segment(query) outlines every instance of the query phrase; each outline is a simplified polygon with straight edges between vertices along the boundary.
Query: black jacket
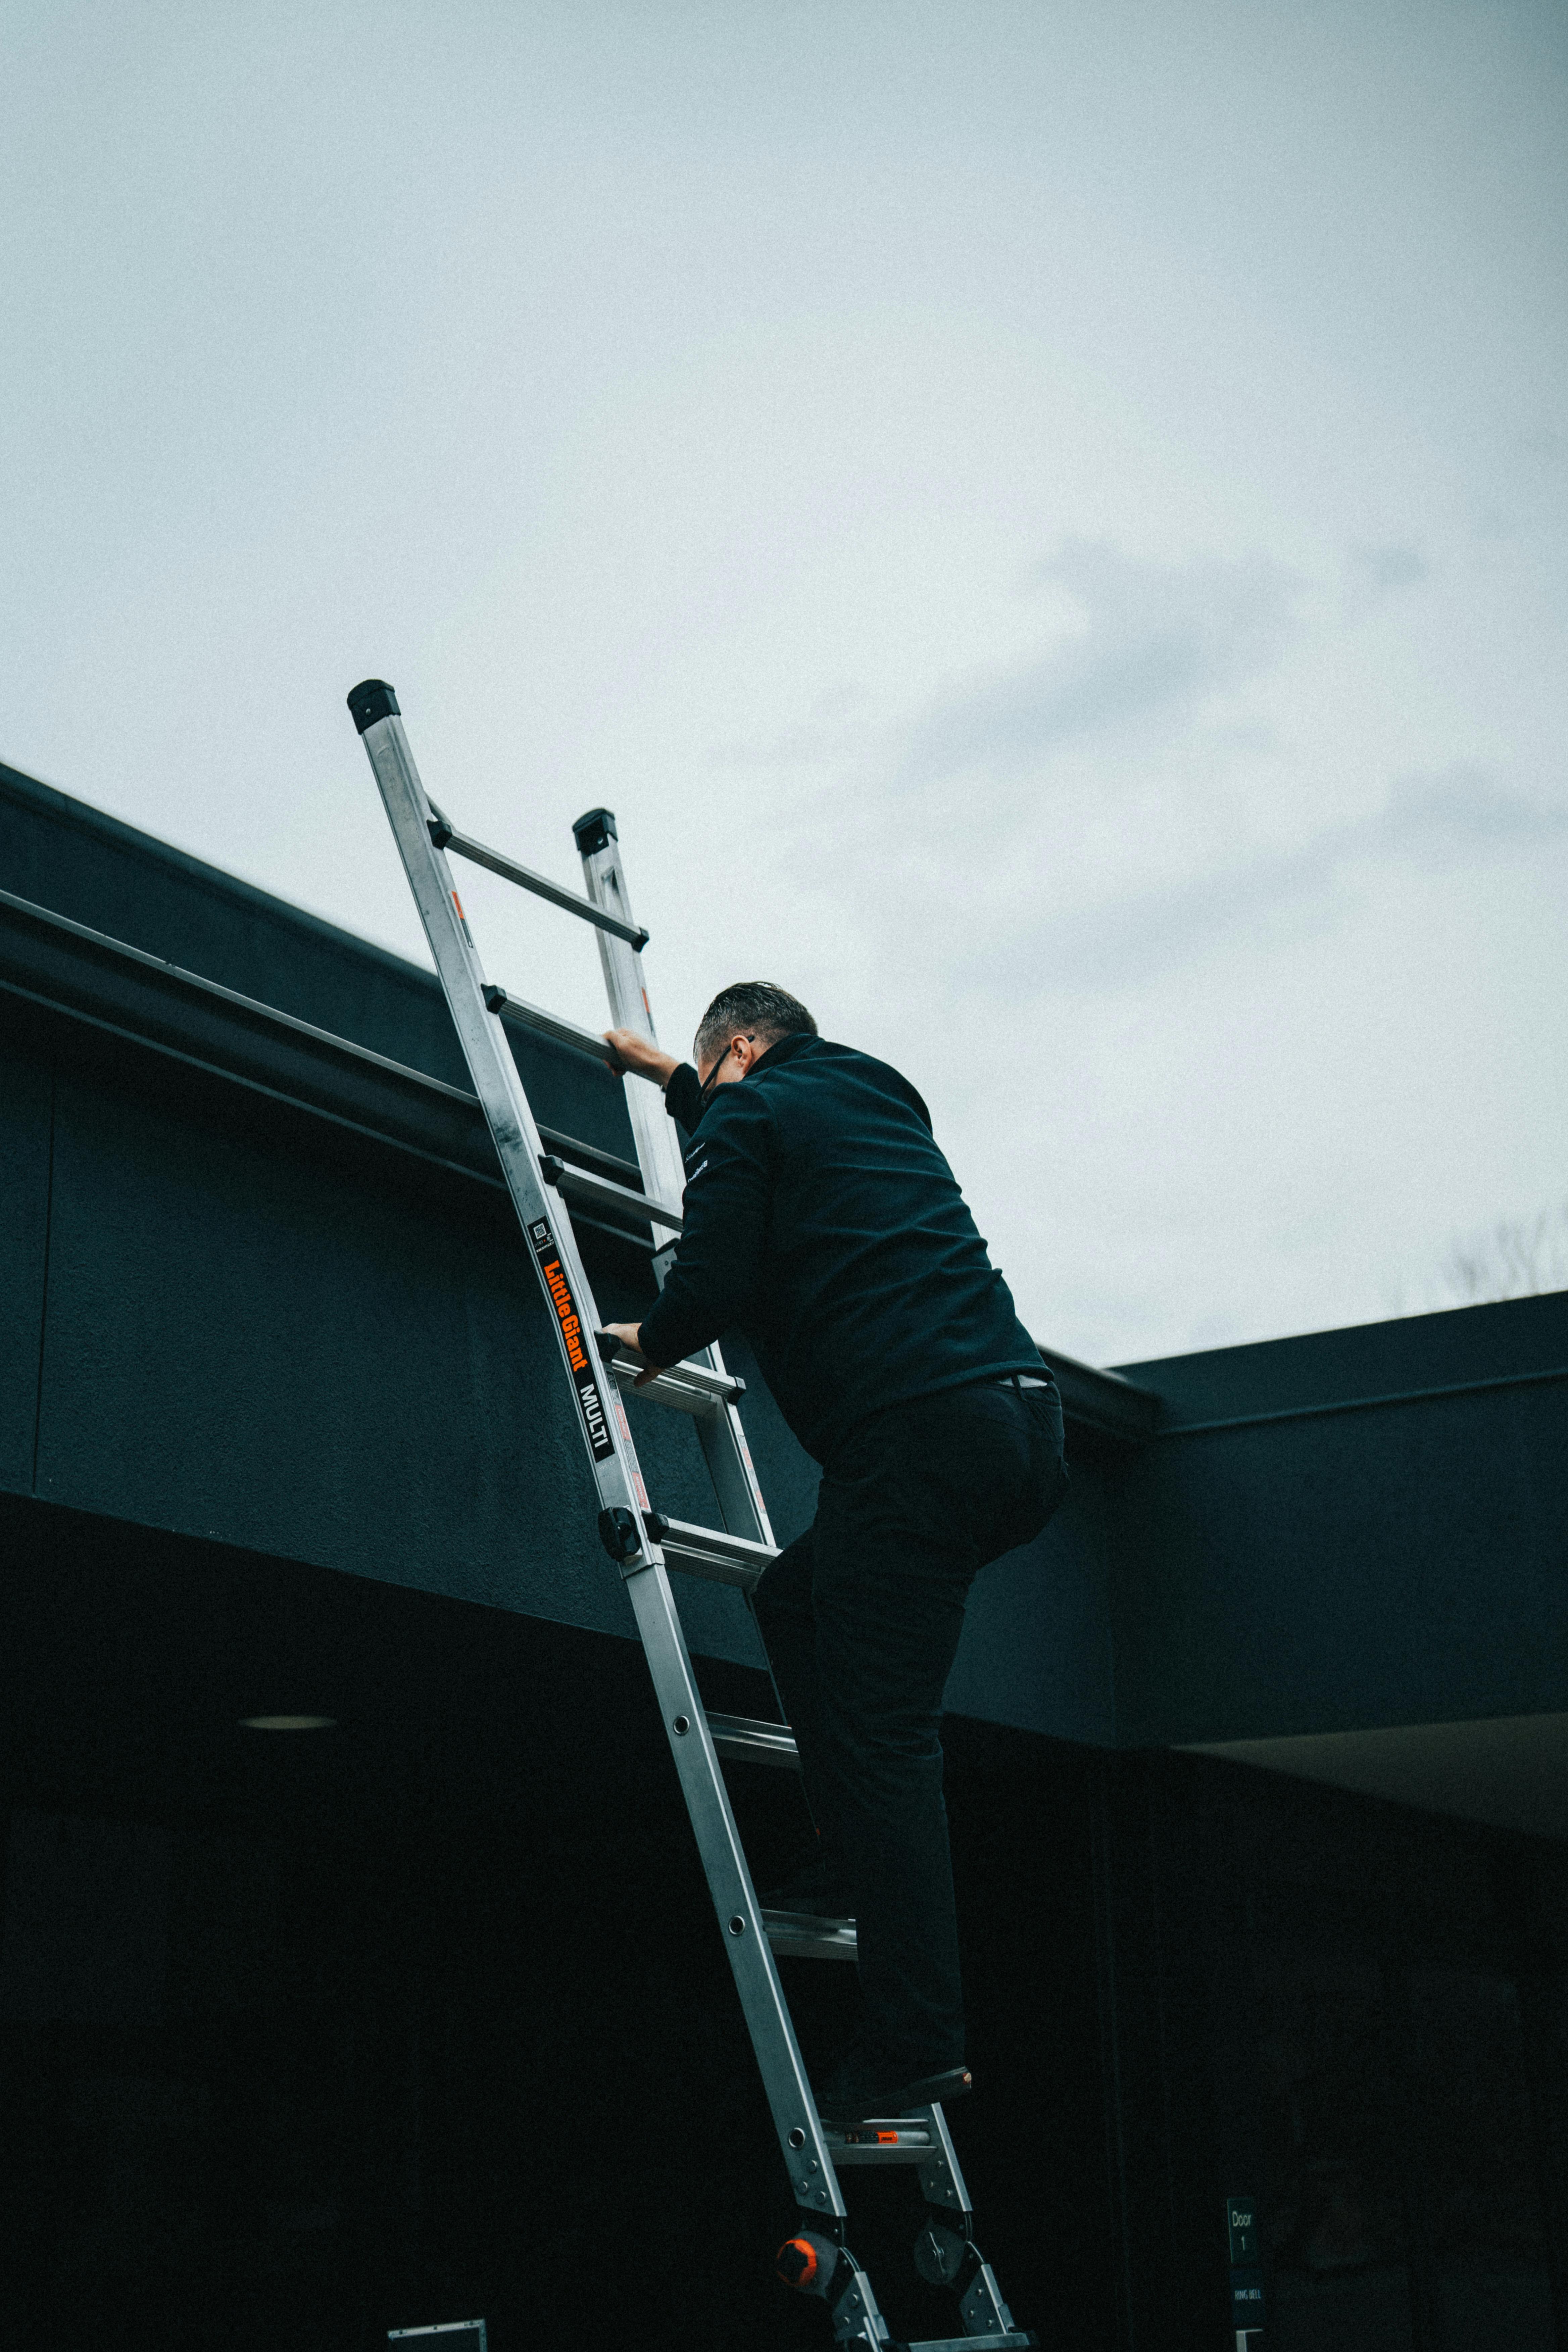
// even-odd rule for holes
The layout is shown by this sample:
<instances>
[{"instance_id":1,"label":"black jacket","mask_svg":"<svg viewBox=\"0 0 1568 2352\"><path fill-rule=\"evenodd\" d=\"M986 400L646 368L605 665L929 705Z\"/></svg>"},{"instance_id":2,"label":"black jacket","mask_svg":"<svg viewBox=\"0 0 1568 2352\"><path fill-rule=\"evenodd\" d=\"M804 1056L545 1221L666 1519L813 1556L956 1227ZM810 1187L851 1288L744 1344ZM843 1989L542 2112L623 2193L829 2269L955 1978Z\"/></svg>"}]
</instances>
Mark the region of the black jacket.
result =
<instances>
[{"instance_id":1,"label":"black jacket","mask_svg":"<svg viewBox=\"0 0 1568 2352\"><path fill-rule=\"evenodd\" d=\"M901 1075L867 1054L798 1032L771 1046L740 1082L717 1088L700 1113L696 1072L682 1065L666 1088L667 1108L695 1137L688 1150L684 1228L663 1292L641 1322L641 1345L651 1362L669 1366L740 1327L788 1423L806 1450L822 1462L853 1424L878 1408L1010 1370L1042 1375L1043 1367L931 1132L927 1107Z\"/></svg>"}]
</instances>

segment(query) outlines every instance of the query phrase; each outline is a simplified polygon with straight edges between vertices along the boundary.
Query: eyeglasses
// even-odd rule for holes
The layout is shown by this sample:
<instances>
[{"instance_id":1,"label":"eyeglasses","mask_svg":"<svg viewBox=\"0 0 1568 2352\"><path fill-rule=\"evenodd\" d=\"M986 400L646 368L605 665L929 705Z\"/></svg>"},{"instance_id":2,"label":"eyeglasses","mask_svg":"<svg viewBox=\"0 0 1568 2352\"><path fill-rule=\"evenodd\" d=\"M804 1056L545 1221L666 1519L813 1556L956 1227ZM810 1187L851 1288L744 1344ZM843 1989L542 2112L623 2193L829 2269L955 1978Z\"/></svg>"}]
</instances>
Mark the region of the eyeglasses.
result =
<instances>
[{"instance_id":1,"label":"eyeglasses","mask_svg":"<svg viewBox=\"0 0 1568 2352\"><path fill-rule=\"evenodd\" d=\"M733 1039L723 1054L714 1065L706 1080L702 1081L700 1087L699 1101L700 1108L705 1108L709 1095L724 1066L733 1050ZM745 1042L754 1042L756 1033L743 1033Z\"/></svg>"}]
</instances>

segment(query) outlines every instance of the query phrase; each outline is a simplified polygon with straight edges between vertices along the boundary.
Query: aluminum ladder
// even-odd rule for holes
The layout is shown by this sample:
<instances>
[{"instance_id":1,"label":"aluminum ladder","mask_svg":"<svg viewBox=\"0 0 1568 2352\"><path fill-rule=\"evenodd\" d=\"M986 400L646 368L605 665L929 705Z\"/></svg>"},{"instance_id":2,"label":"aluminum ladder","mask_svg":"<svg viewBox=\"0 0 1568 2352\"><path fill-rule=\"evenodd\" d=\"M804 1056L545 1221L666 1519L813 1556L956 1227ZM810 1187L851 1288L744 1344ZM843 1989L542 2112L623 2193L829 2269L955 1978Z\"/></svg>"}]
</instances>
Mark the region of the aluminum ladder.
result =
<instances>
[{"instance_id":1,"label":"aluminum ladder","mask_svg":"<svg viewBox=\"0 0 1568 2352\"><path fill-rule=\"evenodd\" d=\"M675 1130L656 1087L627 1076L626 1093L644 1190L639 1192L546 1150L505 1034L515 1024L610 1058L602 1039L509 994L487 980L447 859L462 856L595 927L613 1024L656 1037L640 959L647 936L633 918L613 814L595 809L574 825L587 895L565 888L460 832L425 794L392 688L370 678L348 695L469 1069L552 1317L597 1492L599 1535L627 1589L801 2222L777 2257L781 2277L827 2305L836 2344L876 2352L957 2352L979 2339L997 2348L1037 2346L1037 2336L1016 2327L992 2272L973 2242L970 2200L941 2105L840 2129L820 2119L780 1980L775 1956L855 1958L854 1925L760 1909L729 1800L721 1757L799 1767L788 1727L707 1713L698 1693L668 1575L672 1569L751 1591L777 1551L736 1405L742 1385L728 1376L718 1347L663 1372L638 1394L691 1415L714 1486L721 1528L702 1528L664 1517L650 1504L620 1395L645 1367L602 1331L571 1222L570 1203L613 1211L672 1236L653 1251L658 1281L680 1228L684 1169ZM856 2165L916 2166L928 2212L914 2254L921 2276L956 2294L963 2333L912 2345L892 2344L868 2278L847 2247L841 2172Z\"/></svg>"}]
</instances>

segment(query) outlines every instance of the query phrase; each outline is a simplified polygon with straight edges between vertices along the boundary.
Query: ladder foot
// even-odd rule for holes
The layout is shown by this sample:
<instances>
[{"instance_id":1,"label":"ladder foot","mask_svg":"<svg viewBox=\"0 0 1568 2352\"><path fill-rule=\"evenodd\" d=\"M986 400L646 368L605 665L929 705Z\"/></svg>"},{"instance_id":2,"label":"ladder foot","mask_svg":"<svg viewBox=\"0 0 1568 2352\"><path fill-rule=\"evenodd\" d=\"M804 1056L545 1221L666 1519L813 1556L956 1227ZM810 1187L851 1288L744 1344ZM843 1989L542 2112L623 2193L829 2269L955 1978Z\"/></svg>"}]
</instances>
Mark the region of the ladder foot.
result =
<instances>
[{"instance_id":1,"label":"ladder foot","mask_svg":"<svg viewBox=\"0 0 1568 2352\"><path fill-rule=\"evenodd\" d=\"M863 2352L887 2352L888 2336L870 2283L851 2252L817 2232L804 2230L784 2242L774 2261L778 2277L797 2291L817 2297L828 2304L836 2347L863 2347Z\"/></svg>"},{"instance_id":2,"label":"ladder foot","mask_svg":"<svg viewBox=\"0 0 1568 2352\"><path fill-rule=\"evenodd\" d=\"M775 2271L783 2283L803 2294L822 2294L836 2265L839 2250L832 2242L807 2231L785 2241L774 2259Z\"/></svg>"},{"instance_id":3,"label":"ladder foot","mask_svg":"<svg viewBox=\"0 0 1568 2352\"><path fill-rule=\"evenodd\" d=\"M905 2342L889 2342L881 2352L976 2352L976 2347L989 2347L989 2352L1022 2352L1022 2347L1038 2347L1040 2339L1034 2331L1010 2330L1002 2334L992 2334L978 2337L971 2336Z\"/></svg>"}]
</instances>

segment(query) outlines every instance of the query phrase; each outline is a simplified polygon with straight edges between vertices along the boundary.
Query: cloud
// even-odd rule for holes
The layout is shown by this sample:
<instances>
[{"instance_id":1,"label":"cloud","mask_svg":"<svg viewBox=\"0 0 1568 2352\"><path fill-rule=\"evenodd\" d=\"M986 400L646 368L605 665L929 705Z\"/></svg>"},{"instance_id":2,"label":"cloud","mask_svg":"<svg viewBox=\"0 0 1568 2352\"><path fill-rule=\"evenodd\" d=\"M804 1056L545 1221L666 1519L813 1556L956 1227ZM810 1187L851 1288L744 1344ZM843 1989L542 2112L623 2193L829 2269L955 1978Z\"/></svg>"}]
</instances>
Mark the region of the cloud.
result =
<instances>
[{"instance_id":1,"label":"cloud","mask_svg":"<svg viewBox=\"0 0 1568 2352\"><path fill-rule=\"evenodd\" d=\"M1248 935L1257 941L1283 912L1328 913L1357 866L1369 861L1401 862L1442 871L1562 837L1568 830L1568 804L1545 802L1509 790L1472 766L1458 766L1434 777L1406 779L1393 788L1383 808L1293 849L1265 854L1173 887L1057 916L1026 933L1029 967L1047 984L1102 991L1130 986L1196 958L1220 940ZM1002 950L1013 963L1026 937L1020 929Z\"/></svg>"},{"instance_id":2,"label":"cloud","mask_svg":"<svg viewBox=\"0 0 1568 2352\"><path fill-rule=\"evenodd\" d=\"M1350 562L1361 583L1379 598L1419 583L1430 575L1431 565L1415 546L1401 543L1387 543L1375 546L1358 545L1351 550Z\"/></svg>"},{"instance_id":3,"label":"cloud","mask_svg":"<svg viewBox=\"0 0 1568 2352\"><path fill-rule=\"evenodd\" d=\"M1288 929L1336 921L1373 866L1448 870L1556 839L1568 830L1568 808L1509 786L1465 763L1395 782L1379 805L1289 844L1279 842L1282 787L1289 792L1297 760L1246 690L1268 677L1304 635L1305 583L1265 559L1140 564L1107 543L1073 541L1032 570L1026 585L1056 592L1056 633L1027 657L946 690L900 726L880 726L863 710L812 714L801 730L755 754L784 772L770 812L773 850L795 875L808 870L817 909L854 902L853 935L940 939L939 961L958 984L1016 1003L1042 989L1117 994L1201 958L1219 945L1264 952ZM1385 583L1414 580L1423 561L1414 549L1372 550ZM803 788L786 772L814 764L822 782Z\"/></svg>"},{"instance_id":4,"label":"cloud","mask_svg":"<svg viewBox=\"0 0 1568 2352\"><path fill-rule=\"evenodd\" d=\"M953 689L931 703L903 732L887 781L893 791L909 792L968 775L1011 779L1037 776L1058 752L1086 741L1157 730L1165 740L1189 730L1208 698L1272 667L1294 633L1300 584L1295 575L1261 558L1234 563L1205 559L1174 568L1137 563L1105 543L1074 540L1033 570L1030 584L1066 590L1083 615L1080 629L1020 663Z\"/></svg>"},{"instance_id":5,"label":"cloud","mask_svg":"<svg viewBox=\"0 0 1568 2352\"><path fill-rule=\"evenodd\" d=\"M1568 828L1568 805L1534 799L1498 783L1476 765L1459 764L1435 777L1407 779L1394 786L1382 813L1346 831L1345 839L1373 854L1404 856L1426 865L1447 866L1472 861L1478 853L1556 839Z\"/></svg>"},{"instance_id":6,"label":"cloud","mask_svg":"<svg viewBox=\"0 0 1568 2352\"><path fill-rule=\"evenodd\" d=\"M862 822L878 825L910 813L911 802L963 779L967 788L966 814L1004 814L1018 786L1037 783L1062 756L1109 753L1118 765L1100 770L1099 782L1130 772L1132 753L1168 752L1199 733L1215 745L1266 747L1270 731L1231 711L1219 719L1207 709L1215 698L1272 669L1300 630L1298 611L1305 583L1267 559L1198 559L1171 566L1138 562L1108 542L1074 539L1027 570L1025 592L1056 591L1054 625L1037 652L939 692L911 717L890 724L874 719L864 689L845 686L822 698L802 722L760 740L713 744L714 765L737 771L815 769L827 774L836 823L843 821L842 792L849 776ZM791 819L809 821L796 805Z\"/></svg>"}]
</instances>

